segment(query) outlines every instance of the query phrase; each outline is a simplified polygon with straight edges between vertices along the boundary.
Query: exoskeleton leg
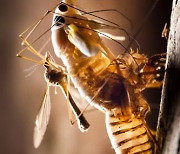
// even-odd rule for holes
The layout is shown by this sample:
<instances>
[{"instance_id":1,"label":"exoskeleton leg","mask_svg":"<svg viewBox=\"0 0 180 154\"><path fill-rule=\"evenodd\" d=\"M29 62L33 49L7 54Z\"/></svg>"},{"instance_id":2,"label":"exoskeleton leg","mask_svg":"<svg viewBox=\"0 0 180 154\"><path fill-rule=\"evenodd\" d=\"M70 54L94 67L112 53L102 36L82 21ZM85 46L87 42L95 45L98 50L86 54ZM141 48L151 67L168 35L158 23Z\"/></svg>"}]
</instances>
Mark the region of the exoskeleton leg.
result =
<instances>
[{"instance_id":1,"label":"exoskeleton leg","mask_svg":"<svg viewBox=\"0 0 180 154\"><path fill-rule=\"evenodd\" d=\"M146 83L146 88L158 88L162 85L163 77L164 79L165 67L166 57L166 53L161 53L163 54L158 54L153 56L148 59L148 61L144 66L139 74L140 77L143 78L143 79Z\"/></svg>"}]
</instances>

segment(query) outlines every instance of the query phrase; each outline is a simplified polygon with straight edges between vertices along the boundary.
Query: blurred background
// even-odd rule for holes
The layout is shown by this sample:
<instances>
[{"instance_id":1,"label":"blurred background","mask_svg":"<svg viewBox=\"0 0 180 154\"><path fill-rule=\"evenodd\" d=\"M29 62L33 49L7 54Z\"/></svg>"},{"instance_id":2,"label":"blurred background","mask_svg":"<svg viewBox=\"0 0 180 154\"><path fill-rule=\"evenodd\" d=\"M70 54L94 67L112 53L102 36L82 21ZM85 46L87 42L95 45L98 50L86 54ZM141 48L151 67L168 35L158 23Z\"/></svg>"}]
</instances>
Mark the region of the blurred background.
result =
<instances>
[{"instance_id":1,"label":"blurred background","mask_svg":"<svg viewBox=\"0 0 180 154\"><path fill-rule=\"evenodd\" d=\"M9 1L1 0L0 9L0 59L0 132L0 154L85 154L112 154L114 153L107 135L105 126L104 115L98 111L86 114L86 116L91 126L87 133L81 133L76 124L71 127L68 117L66 101L61 91L59 89L57 95L54 95L54 89L51 88L52 111L48 128L41 145L38 149L34 149L33 144L33 132L35 119L46 85L43 74L44 70L43 66L37 67L35 71L31 74L31 70L26 70L34 65L34 64L16 57L17 52L22 49L21 42L18 35L44 14L48 10L60 2L57 0L38 0L19 0ZM91 11L103 9L116 9L122 12L132 20L134 27L132 30L129 24L123 17L116 13L110 12L96 13L100 16L104 18L115 22L126 29L132 36L136 33L139 26L152 6L155 0L150 0L146 1L142 0L84 0L83 1L77 0L76 4L80 8L86 11ZM140 52L150 56L157 53L166 52L166 40L160 36L165 23L169 23L169 19L171 10L171 0L160 0L150 17L143 27L137 38L136 38L140 45ZM157 120L160 97L160 90L147 90L143 93L152 107L152 111L147 118L149 122L150 127L155 129ZM111 49L116 55L124 51L120 46L111 41L105 40L105 43L112 48ZM43 26L33 35L41 34L42 29L46 28L51 25L51 19L46 19ZM50 36L50 32L36 45L38 50L42 45ZM50 51L55 58L50 42L44 51ZM125 34L122 32L117 31L112 34L123 35ZM132 46L135 50L138 46L134 44ZM61 64L60 60L56 59L57 63ZM124 41L126 46L130 42Z\"/></svg>"}]
</instances>

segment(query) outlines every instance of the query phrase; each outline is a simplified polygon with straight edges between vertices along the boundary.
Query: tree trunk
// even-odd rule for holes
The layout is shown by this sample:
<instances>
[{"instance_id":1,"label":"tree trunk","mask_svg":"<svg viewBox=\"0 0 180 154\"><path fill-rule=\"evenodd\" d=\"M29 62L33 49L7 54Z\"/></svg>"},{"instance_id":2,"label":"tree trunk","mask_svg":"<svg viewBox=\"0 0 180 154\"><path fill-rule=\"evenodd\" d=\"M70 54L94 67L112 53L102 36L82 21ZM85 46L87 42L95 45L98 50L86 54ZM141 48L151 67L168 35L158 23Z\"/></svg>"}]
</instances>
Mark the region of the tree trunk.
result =
<instances>
[{"instance_id":1,"label":"tree trunk","mask_svg":"<svg viewBox=\"0 0 180 154\"><path fill-rule=\"evenodd\" d=\"M160 112L158 121L157 136L158 141L163 154L180 154L180 0L173 0L172 8L171 21L170 30L167 49L167 57L166 68L167 70L165 74L165 78L162 93L160 108Z\"/></svg>"}]
</instances>

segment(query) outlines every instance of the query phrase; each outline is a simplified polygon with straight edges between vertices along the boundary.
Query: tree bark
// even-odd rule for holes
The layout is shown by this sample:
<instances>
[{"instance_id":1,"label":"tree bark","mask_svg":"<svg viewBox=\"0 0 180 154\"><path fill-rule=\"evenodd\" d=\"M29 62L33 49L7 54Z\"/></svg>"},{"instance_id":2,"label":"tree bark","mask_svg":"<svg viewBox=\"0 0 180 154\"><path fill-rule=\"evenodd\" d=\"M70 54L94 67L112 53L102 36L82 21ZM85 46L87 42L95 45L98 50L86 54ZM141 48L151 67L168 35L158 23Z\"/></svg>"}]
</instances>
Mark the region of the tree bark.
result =
<instances>
[{"instance_id":1,"label":"tree bark","mask_svg":"<svg viewBox=\"0 0 180 154\"><path fill-rule=\"evenodd\" d=\"M162 93L158 123L157 132L157 139L162 150L162 154L180 154L180 0L173 0L172 9L170 31L168 40L167 53L166 70L164 83Z\"/></svg>"}]
</instances>

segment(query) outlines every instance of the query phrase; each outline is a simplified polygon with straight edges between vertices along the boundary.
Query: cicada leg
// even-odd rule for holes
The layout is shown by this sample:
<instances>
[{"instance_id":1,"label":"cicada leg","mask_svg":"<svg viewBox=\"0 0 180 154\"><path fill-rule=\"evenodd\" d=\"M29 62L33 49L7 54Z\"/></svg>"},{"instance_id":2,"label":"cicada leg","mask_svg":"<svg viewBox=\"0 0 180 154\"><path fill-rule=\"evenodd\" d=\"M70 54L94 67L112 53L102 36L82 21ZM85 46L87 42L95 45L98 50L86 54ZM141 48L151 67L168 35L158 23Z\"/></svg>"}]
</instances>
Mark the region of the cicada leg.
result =
<instances>
[{"instance_id":1,"label":"cicada leg","mask_svg":"<svg viewBox=\"0 0 180 154\"><path fill-rule=\"evenodd\" d=\"M147 63L144 66L139 74L140 77L144 80L146 84L146 88L158 88L162 85L162 81L164 77L165 70L166 54L167 53L161 53L163 54L158 54L153 56L149 58Z\"/></svg>"}]
</instances>

